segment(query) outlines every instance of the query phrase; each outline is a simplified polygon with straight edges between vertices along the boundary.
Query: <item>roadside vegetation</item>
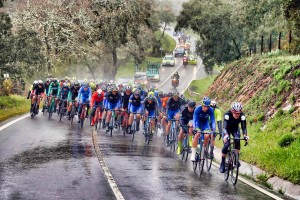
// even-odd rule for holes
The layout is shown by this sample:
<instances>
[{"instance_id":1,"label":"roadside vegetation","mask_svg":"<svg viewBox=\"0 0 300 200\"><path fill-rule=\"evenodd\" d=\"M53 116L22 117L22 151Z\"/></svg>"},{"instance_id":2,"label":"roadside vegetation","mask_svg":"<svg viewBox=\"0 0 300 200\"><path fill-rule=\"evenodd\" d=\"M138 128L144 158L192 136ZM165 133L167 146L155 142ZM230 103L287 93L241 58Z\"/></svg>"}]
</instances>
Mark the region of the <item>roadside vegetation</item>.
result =
<instances>
[{"instance_id":1,"label":"roadside vegetation","mask_svg":"<svg viewBox=\"0 0 300 200\"><path fill-rule=\"evenodd\" d=\"M244 111L247 117L248 130L250 138L250 145L242 148L241 158L247 162L255 165L266 171L271 176L278 176L296 184L300 184L300 124L299 105L300 101L299 84L300 56L283 56L285 55L274 56L274 54L264 54L266 55L245 58L231 63L225 66L220 75L218 75L213 83L205 92L198 90L201 95L208 95L213 99L217 99L218 105L224 111L228 109L233 101L240 101L244 106ZM217 140L217 146L222 148L222 142ZM198 86L202 85L199 79Z\"/></svg>"},{"instance_id":2,"label":"roadside vegetation","mask_svg":"<svg viewBox=\"0 0 300 200\"><path fill-rule=\"evenodd\" d=\"M30 106L30 100L28 100L24 97L16 95L12 95L10 96L0 96L0 122L1 122L17 115L23 114L27 112L29 112Z\"/></svg>"}]
</instances>

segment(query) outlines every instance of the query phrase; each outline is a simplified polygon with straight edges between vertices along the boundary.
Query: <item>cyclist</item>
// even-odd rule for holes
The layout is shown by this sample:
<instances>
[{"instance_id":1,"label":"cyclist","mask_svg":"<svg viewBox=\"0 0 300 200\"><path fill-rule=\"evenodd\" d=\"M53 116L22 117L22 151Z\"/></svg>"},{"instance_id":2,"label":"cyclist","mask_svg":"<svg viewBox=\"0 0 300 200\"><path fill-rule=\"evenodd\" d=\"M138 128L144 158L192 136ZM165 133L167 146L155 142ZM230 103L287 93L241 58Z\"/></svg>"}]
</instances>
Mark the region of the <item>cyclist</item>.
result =
<instances>
[{"instance_id":1,"label":"cyclist","mask_svg":"<svg viewBox=\"0 0 300 200\"><path fill-rule=\"evenodd\" d=\"M240 129L239 125L241 124L241 127L243 135L245 140L249 140L249 138L247 135L246 121L246 117L244 113L242 111L242 105L238 102L234 102L232 105L230 110L224 114L224 126L223 132L224 136L223 139L224 145L222 149L222 158L220 166L220 172L223 173L225 172L225 160L228 150L229 145L230 147L230 142L228 139L230 135L230 134L235 138L240 138ZM236 150L235 150L238 154L240 150L240 140L234 140ZM237 163L238 166L241 163Z\"/></svg>"},{"instance_id":2,"label":"cyclist","mask_svg":"<svg viewBox=\"0 0 300 200\"><path fill-rule=\"evenodd\" d=\"M126 85L125 87L125 91L122 96L121 105L121 110L126 112L128 110L129 100L132 94L132 87L130 85ZM120 121L123 121L123 117L125 114L123 111L121 118L122 116L122 120ZM126 128L125 126L124 128Z\"/></svg>"},{"instance_id":3,"label":"cyclist","mask_svg":"<svg viewBox=\"0 0 300 200\"><path fill-rule=\"evenodd\" d=\"M50 103L53 97L55 98L55 101L54 112L56 112L57 94L58 95L60 89L58 81L56 78L54 78L52 83L50 84L49 89L47 96L49 97L48 105L50 105Z\"/></svg>"},{"instance_id":4,"label":"cyclist","mask_svg":"<svg viewBox=\"0 0 300 200\"><path fill-rule=\"evenodd\" d=\"M104 92L100 89L97 90L97 91L93 93L91 100L91 105L92 109L91 114L92 120L91 125L94 126L94 120L95 112L98 106L103 106ZM99 117L102 117L102 112L101 110L101 116ZM101 109L102 111L102 108Z\"/></svg>"},{"instance_id":5,"label":"cyclist","mask_svg":"<svg viewBox=\"0 0 300 200\"><path fill-rule=\"evenodd\" d=\"M178 72L176 72L172 75L171 79L175 79L179 80L180 76L179 76Z\"/></svg>"},{"instance_id":6,"label":"cyclist","mask_svg":"<svg viewBox=\"0 0 300 200\"><path fill-rule=\"evenodd\" d=\"M133 94L129 100L128 109L130 112L129 120L128 125L131 126L133 122L133 117L135 116L131 113L137 113L137 124L136 131L139 131L140 119L141 115L143 111L143 105L142 107L143 101L143 97L141 93L141 90L137 89L133 92Z\"/></svg>"},{"instance_id":7,"label":"cyclist","mask_svg":"<svg viewBox=\"0 0 300 200\"><path fill-rule=\"evenodd\" d=\"M65 105L65 108L67 108L67 105L68 95L70 91L70 89L67 83L66 82L64 83L63 84L61 88L61 90L59 90L57 97L58 95L58 101L59 107L62 106L63 101ZM60 110L63 112L65 111Z\"/></svg>"},{"instance_id":8,"label":"cyclist","mask_svg":"<svg viewBox=\"0 0 300 200\"><path fill-rule=\"evenodd\" d=\"M86 103L87 105L86 119L88 117L89 105L90 100L91 98L92 92L90 86L89 88L89 83L88 85L87 83L83 85L80 89L78 93L78 97L77 97L79 104L78 119L78 123L80 123L80 117L82 110L82 104Z\"/></svg>"},{"instance_id":9,"label":"cyclist","mask_svg":"<svg viewBox=\"0 0 300 200\"><path fill-rule=\"evenodd\" d=\"M91 79L89 83L90 89L91 87L92 92L95 92L97 88L96 85L95 81L93 80L95 79Z\"/></svg>"},{"instance_id":10,"label":"cyclist","mask_svg":"<svg viewBox=\"0 0 300 200\"><path fill-rule=\"evenodd\" d=\"M80 87L80 83L77 81L75 81L73 85L70 88L70 90L68 96L69 104L67 112L68 119L70 119L70 115L73 104L73 103L76 99L78 96L79 91ZM76 102L74 106L77 108L78 108L78 102Z\"/></svg>"},{"instance_id":11,"label":"cyclist","mask_svg":"<svg viewBox=\"0 0 300 200\"><path fill-rule=\"evenodd\" d=\"M215 123L214 112L213 108L210 107L211 102L210 98L206 97L204 97L202 101L202 105L197 107L194 112L193 121L194 129L198 131L197 132L192 142L192 148L191 161L195 161L196 149L198 144L198 140L200 136L200 131L208 131L212 130L214 133L216 128ZM204 137L204 148L207 145L210 135L205 134ZM211 125L210 127L210 123L211 121Z\"/></svg>"},{"instance_id":12,"label":"cyclist","mask_svg":"<svg viewBox=\"0 0 300 200\"><path fill-rule=\"evenodd\" d=\"M148 97L147 96L144 102L145 116L145 117L143 121L144 123L144 131L146 131L145 126L146 125L145 122L147 120L147 116L151 117L155 117L157 112L159 108L157 107L159 107L158 102L156 98L156 97L151 94L149 94ZM151 119L152 128L153 130L155 126L154 122L154 119Z\"/></svg>"},{"instance_id":13,"label":"cyclist","mask_svg":"<svg viewBox=\"0 0 300 200\"><path fill-rule=\"evenodd\" d=\"M30 85L28 92L27 100L28 98L29 100L29 98L31 95L33 88L37 86L36 85L39 83L37 82L39 81L35 80L32 85Z\"/></svg>"},{"instance_id":14,"label":"cyclist","mask_svg":"<svg viewBox=\"0 0 300 200\"><path fill-rule=\"evenodd\" d=\"M215 121L216 121L218 129L220 136L221 138L222 136L222 115L221 111L216 104L216 101L214 100L211 101L211 106L214 110Z\"/></svg>"},{"instance_id":15,"label":"cyclist","mask_svg":"<svg viewBox=\"0 0 300 200\"><path fill-rule=\"evenodd\" d=\"M179 120L180 114L180 108L182 104L182 101L179 96L179 91L178 93L177 91L173 93L171 99L170 97L167 103L167 110L166 114L167 116L167 120L175 119ZM168 121L165 132L167 137L168 142L169 140L169 133L171 125L171 121ZM162 120L165 121L166 117L165 115ZM176 122L177 127L178 126L178 122ZM166 144L169 145L169 143Z\"/></svg>"},{"instance_id":16,"label":"cyclist","mask_svg":"<svg viewBox=\"0 0 300 200\"><path fill-rule=\"evenodd\" d=\"M107 110L108 108L106 119L106 123L104 127L104 128L109 126L109 124L112 112L110 111L113 110L119 110L121 102L121 96L116 86L113 86L113 87L110 93L109 91L106 96L107 104ZM117 116L114 117L117 118ZM108 128L107 131L109 130Z\"/></svg>"},{"instance_id":17,"label":"cyclist","mask_svg":"<svg viewBox=\"0 0 300 200\"><path fill-rule=\"evenodd\" d=\"M38 114L39 110L40 99L43 98L45 90L45 88L42 80L39 80L37 85L35 85L31 93L32 97L32 100L30 112L32 112L32 108L34 103L35 103L36 100L37 102L37 107L36 114Z\"/></svg>"},{"instance_id":18,"label":"cyclist","mask_svg":"<svg viewBox=\"0 0 300 200\"><path fill-rule=\"evenodd\" d=\"M183 129L185 129L189 134L188 140L190 148L192 146L192 142L193 132L192 134L193 128L193 119L194 111L196 106L196 102L192 101L190 101L186 107L182 110L181 115L180 122L181 120L181 125L188 125L189 127L188 131L185 127L180 127L180 132L178 136L178 146L177 153L178 155L181 154L182 150L182 142L184 138Z\"/></svg>"}]
</instances>

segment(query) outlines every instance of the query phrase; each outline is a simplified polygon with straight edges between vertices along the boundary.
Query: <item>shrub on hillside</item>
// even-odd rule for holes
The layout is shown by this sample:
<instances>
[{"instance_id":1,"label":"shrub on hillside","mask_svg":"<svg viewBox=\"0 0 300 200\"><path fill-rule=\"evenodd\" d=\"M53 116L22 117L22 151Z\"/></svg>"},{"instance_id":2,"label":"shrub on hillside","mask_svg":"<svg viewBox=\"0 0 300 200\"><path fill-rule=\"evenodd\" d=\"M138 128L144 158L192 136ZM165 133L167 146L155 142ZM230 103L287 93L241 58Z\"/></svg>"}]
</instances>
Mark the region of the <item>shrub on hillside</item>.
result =
<instances>
[{"instance_id":1,"label":"shrub on hillside","mask_svg":"<svg viewBox=\"0 0 300 200\"><path fill-rule=\"evenodd\" d=\"M3 90L3 95L9 96L12 92L12 89L13 85L11 80L10 79L6 79L6 81L5 79L2 86Z\"/></svg>"},{"instance_id":2,"label":"shrub on hillside","mask_svg":"<svg viewBox=\"0 0 300 200\"><path fill-rule=\"evenodd\" d=\"M295 70L293 74L294 74L295 78L299 77L300 75L300 69L296 69L298 70Z\"/></svg>"},{"instance_id":3,"label":"shrub on hillside","mask_svg":"<svg viewBox=\"0 0 300 200\"><path fill-rule=\"evenodd\" d=\"M278 143L280 147L284 147L288 146L294 141L295 141L296 138L290 133L288 133L283 135L282 135L279 140Z\"/></svg>"}]
</instances>

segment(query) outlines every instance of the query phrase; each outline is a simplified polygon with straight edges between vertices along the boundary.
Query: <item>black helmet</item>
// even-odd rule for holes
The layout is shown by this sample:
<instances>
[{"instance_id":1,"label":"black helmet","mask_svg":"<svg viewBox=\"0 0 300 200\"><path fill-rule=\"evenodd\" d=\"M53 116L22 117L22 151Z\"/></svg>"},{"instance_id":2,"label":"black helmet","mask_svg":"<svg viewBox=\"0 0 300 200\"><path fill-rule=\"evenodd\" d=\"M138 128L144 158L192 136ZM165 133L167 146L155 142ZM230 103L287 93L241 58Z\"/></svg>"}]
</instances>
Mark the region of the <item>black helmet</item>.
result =
<instances>
[{"instance_id":1,"label":"black helmet","mask_svg":"<svg viewBox=\"0 0 300 200\"><path fill-rule=\"evenodd\" d=\"M192 108L194 108L196 106L196 102L194 101L189 101L188 106Z\"/></svg>"}]
</instances>

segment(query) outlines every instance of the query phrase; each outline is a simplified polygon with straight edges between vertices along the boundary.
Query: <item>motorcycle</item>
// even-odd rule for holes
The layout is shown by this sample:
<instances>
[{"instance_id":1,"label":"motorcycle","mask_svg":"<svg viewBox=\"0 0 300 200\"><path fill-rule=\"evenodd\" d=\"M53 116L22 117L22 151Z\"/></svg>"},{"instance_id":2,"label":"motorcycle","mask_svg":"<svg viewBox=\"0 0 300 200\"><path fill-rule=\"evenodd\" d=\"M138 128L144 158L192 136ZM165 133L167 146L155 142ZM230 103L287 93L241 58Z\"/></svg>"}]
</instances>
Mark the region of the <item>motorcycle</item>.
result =
<instances>
[{"instance_id":1,"label":"motorcycle","mask_svg":"<svg viewBox=\"0 0 300 200\"><path fill-rule=\"evenodd\" d=\"M183 64L185 68L188 64L188 58L186 57L183 58Z\"/></svg>"},{"instance_id":2,"label":"motorcycle","mask_svg":"<svg viewBox=\"0 0 300 200\"><path fill-rule=\"evenodd\" d=\"M172 81L172 88L173 86L175 90L177 88L179 84L179 80L177 78L173 78Z\"/></svg>"}]
</instances>

